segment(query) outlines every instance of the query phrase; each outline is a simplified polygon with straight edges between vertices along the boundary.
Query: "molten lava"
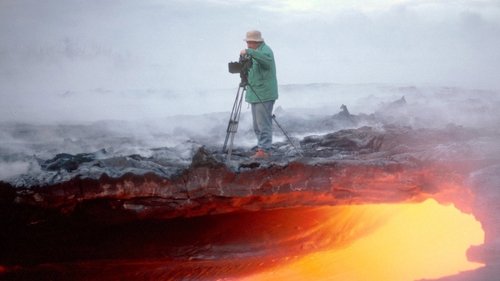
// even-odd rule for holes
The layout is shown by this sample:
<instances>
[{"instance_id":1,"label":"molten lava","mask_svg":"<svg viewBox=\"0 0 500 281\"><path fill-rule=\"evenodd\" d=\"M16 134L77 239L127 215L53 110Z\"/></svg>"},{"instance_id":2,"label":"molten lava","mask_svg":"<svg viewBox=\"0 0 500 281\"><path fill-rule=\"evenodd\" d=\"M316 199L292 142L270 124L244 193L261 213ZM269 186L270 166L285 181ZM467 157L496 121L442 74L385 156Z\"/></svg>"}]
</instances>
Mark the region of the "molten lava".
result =
<instances>
[{"instance_id":1,"label":"molten lava","mask_svg":"<svg viewBox=\"0 0 500 281\"><path fill-rule=\"evenodd\" d=\"M148 221L114 225L72 225L67 223L48 225L33 225L13 236L5 248L7 267L0 265L0 279L5 280L227 280L338 280L402 281L441 277L479 268L484 264L468 261L466 256L467 248L484 242L484 233L479 222L471 215L462 213L452 205L444 206L431 199L420 203L394 204L377 204L290 208L253 212L238 212L189 218L180 218L164 221Z\"/></svg>"},{"instance_id":2,"label":"molten lava","mask_svg":"<svg viewBox=\"0 0 500 281\"><path fill-rule=\"evenodd\" d=\"M376 228L370 227L372 231L360 235L353 243L348 242L330 249L326 249L306 255L291 263L282 265L271 270L237 280L376 280L418 280L424 278L437 278L479 268L484 264L467 261L466 251L470 246L482 244L484 240L484 233L479 222L475 220L473 216L462 213L453 206L442 206L432 199L418 204L384 204L334 207L324 208L324 212L330 214L334 217L346 207L350 212L357 213L356 222L349 222L354 228L347 226L343 235L348 235L358 228L362 228L377 220Z\"/></svg>"}]
</instances>

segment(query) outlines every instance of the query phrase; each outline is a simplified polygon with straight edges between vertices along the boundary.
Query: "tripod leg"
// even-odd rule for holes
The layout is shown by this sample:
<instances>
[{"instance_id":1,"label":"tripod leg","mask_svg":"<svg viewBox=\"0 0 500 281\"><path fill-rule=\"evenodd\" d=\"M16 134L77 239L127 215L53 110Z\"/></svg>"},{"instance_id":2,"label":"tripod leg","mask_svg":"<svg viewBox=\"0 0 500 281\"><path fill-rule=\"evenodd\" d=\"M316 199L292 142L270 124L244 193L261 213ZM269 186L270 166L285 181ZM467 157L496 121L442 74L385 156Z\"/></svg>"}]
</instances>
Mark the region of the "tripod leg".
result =
<instances>
[{"instance_id":1,"label":"tripod leg","mask_svg":"<svg viewBox=\"0 0 500 281\"><path fill-rule=\"evenodd\" d=\"M235 117L238 107L238 103L240 99L240 92L241 88L238 88L238 89L232 109L226 132L226 135L222 151L224 153L226 150L227 144L230 136L233 130L234 125L234 121L236 117L236 115Z\"/></svg>"},{"instance_id":2,"label":"tripod leg","mask_svg":"<svg viewBox=\"0 0 500 281\"><path fill-rule=\"evenodd\" d=\"M232 155L233 143L235 134L231 134L229 145L228 151L226 159L228 161L230 161Z\"/></svg>"},{"instance_id":3,"label":"tripod leg","mask_svg":"<svg viewBox=\"0 0 500 281\"><path fill-rule=\"evenodd\" d=\"M246 90L245 86L241 86L238 90L237 94L231 115L231 117L228 125L226 137L223 149L223 152L225 152L227 143L229 139L229 146L228 150L227 161L229 161L231 157L232 153L234 137L236 133L238 128L241 111L242 103L244 94Z\"/></svg>"}]
</instances>

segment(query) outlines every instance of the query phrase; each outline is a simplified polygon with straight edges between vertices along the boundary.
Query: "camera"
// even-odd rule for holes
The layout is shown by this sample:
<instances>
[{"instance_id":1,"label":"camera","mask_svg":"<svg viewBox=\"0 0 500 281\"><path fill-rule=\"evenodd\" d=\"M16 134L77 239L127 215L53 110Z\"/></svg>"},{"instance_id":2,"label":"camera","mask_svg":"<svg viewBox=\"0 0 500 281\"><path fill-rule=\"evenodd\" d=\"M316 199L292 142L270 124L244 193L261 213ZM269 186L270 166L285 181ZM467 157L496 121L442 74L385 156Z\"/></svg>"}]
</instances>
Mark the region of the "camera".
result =
<instances>
[{"instance_id":1,"label":"camera","mask_svg":"<svg viewBox=\"0 0 500 281\"><path fill-rule=\"evenodd\" d=\"M239 74L238 73L242 75L247 76L248 72L252 66L252 60L250 56L244 55L246 56L240 56L239 61L237 62L230 62L228 63L228 67L229 73L235 74Z\"/></svg>"}]
</instances>

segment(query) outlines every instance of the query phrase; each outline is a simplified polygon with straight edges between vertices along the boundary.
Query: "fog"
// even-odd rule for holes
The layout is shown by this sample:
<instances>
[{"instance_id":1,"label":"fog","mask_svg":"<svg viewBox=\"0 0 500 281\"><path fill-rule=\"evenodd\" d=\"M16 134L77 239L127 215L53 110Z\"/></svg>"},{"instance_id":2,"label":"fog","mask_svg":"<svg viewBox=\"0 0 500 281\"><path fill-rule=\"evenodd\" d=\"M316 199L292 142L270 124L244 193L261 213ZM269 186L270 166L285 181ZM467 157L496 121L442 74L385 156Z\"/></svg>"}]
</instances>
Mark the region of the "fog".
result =
<instances>
[{"instance_id":1,"label":"fog","mask_svg":"<svg viewBox=\"0 0 500 281\"><path fill-rule=\"evenodd\" d=\"M194 0L190 1L128 0L115 1L79 0L1 0L0 9L0 179L6 179L39 168L36 159L48 159L58 153L89 153L105 149L111 155L147 154L155 147L178 147L178 152L188 148L190 141L221 146L240 77L227 72L227 63L238 59L239 51L247 46L243 40L247 30L259 29L275 53L280 95L276 104L277 116L293 136L322 133L323 128L299 128L292 120L307 120L336 114L344 103L352 114L370 114L384 110L384 105L404 96L408 103L404 110L389 112L399 124L416 128L454 125L493 130L499 125L500 87L497 70L500 63L500 3L496 1L394 1L304 1L294 0L266 1ZM244 105L239 131L235 141L236 146L252 147L255 141L251 128L249 109ZM284 139L277 131L276 141Z\"/></svg>"},{"instance_id":2,"label":"fog","mask_svg":"<svg viewBox=\"0 0 500 281\"><path fill-rule=\"evenodd\" d=\"M248 29L260 29L265 40L274 50L277 64L279 84L283 86L316 83L329 83L352 85L375 83L390 85L451 87L492 90L500 89L497 69L500 64L500 4L496 1L348 1L334 4L330 1L227 1L223 0L189 1L125 0L121 1L3 0L0 4L0 118L4 121L48 123L75 123L114 120L156 119L180 114L195 115L230 110L240 77L227 73L227 62L237 60L239 51L246 46L242 40ZM290 108L324 104L326 94L336 109L347 99L338 92L315 92L306 97L290 96L283 90L277 104Z\"/></svg>"}]
</instances>

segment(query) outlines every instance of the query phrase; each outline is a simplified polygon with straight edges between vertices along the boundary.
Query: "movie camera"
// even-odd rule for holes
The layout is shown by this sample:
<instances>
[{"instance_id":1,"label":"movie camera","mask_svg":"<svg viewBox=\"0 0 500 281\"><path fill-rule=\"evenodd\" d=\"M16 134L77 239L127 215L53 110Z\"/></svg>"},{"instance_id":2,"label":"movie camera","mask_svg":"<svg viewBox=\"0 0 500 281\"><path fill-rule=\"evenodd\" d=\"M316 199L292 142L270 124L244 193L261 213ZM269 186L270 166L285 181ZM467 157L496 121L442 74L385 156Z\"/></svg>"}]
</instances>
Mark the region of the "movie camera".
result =
<instances>
[{"instance_id":1,"label":"movie camera","mask_svg":"<svg viewBox=\"0 0 500 281\"><path fill-rule=\"evenodd\" d=\"M229 73L235 74L239 73L242 80L241 81L243 85L246 85L248 81L247 79L248 77L248 73L252 66L252 60L250 56L246 55L241 55L238 62L230 62L228 63L228 67Z\"/></svg>"}]
</instances>

